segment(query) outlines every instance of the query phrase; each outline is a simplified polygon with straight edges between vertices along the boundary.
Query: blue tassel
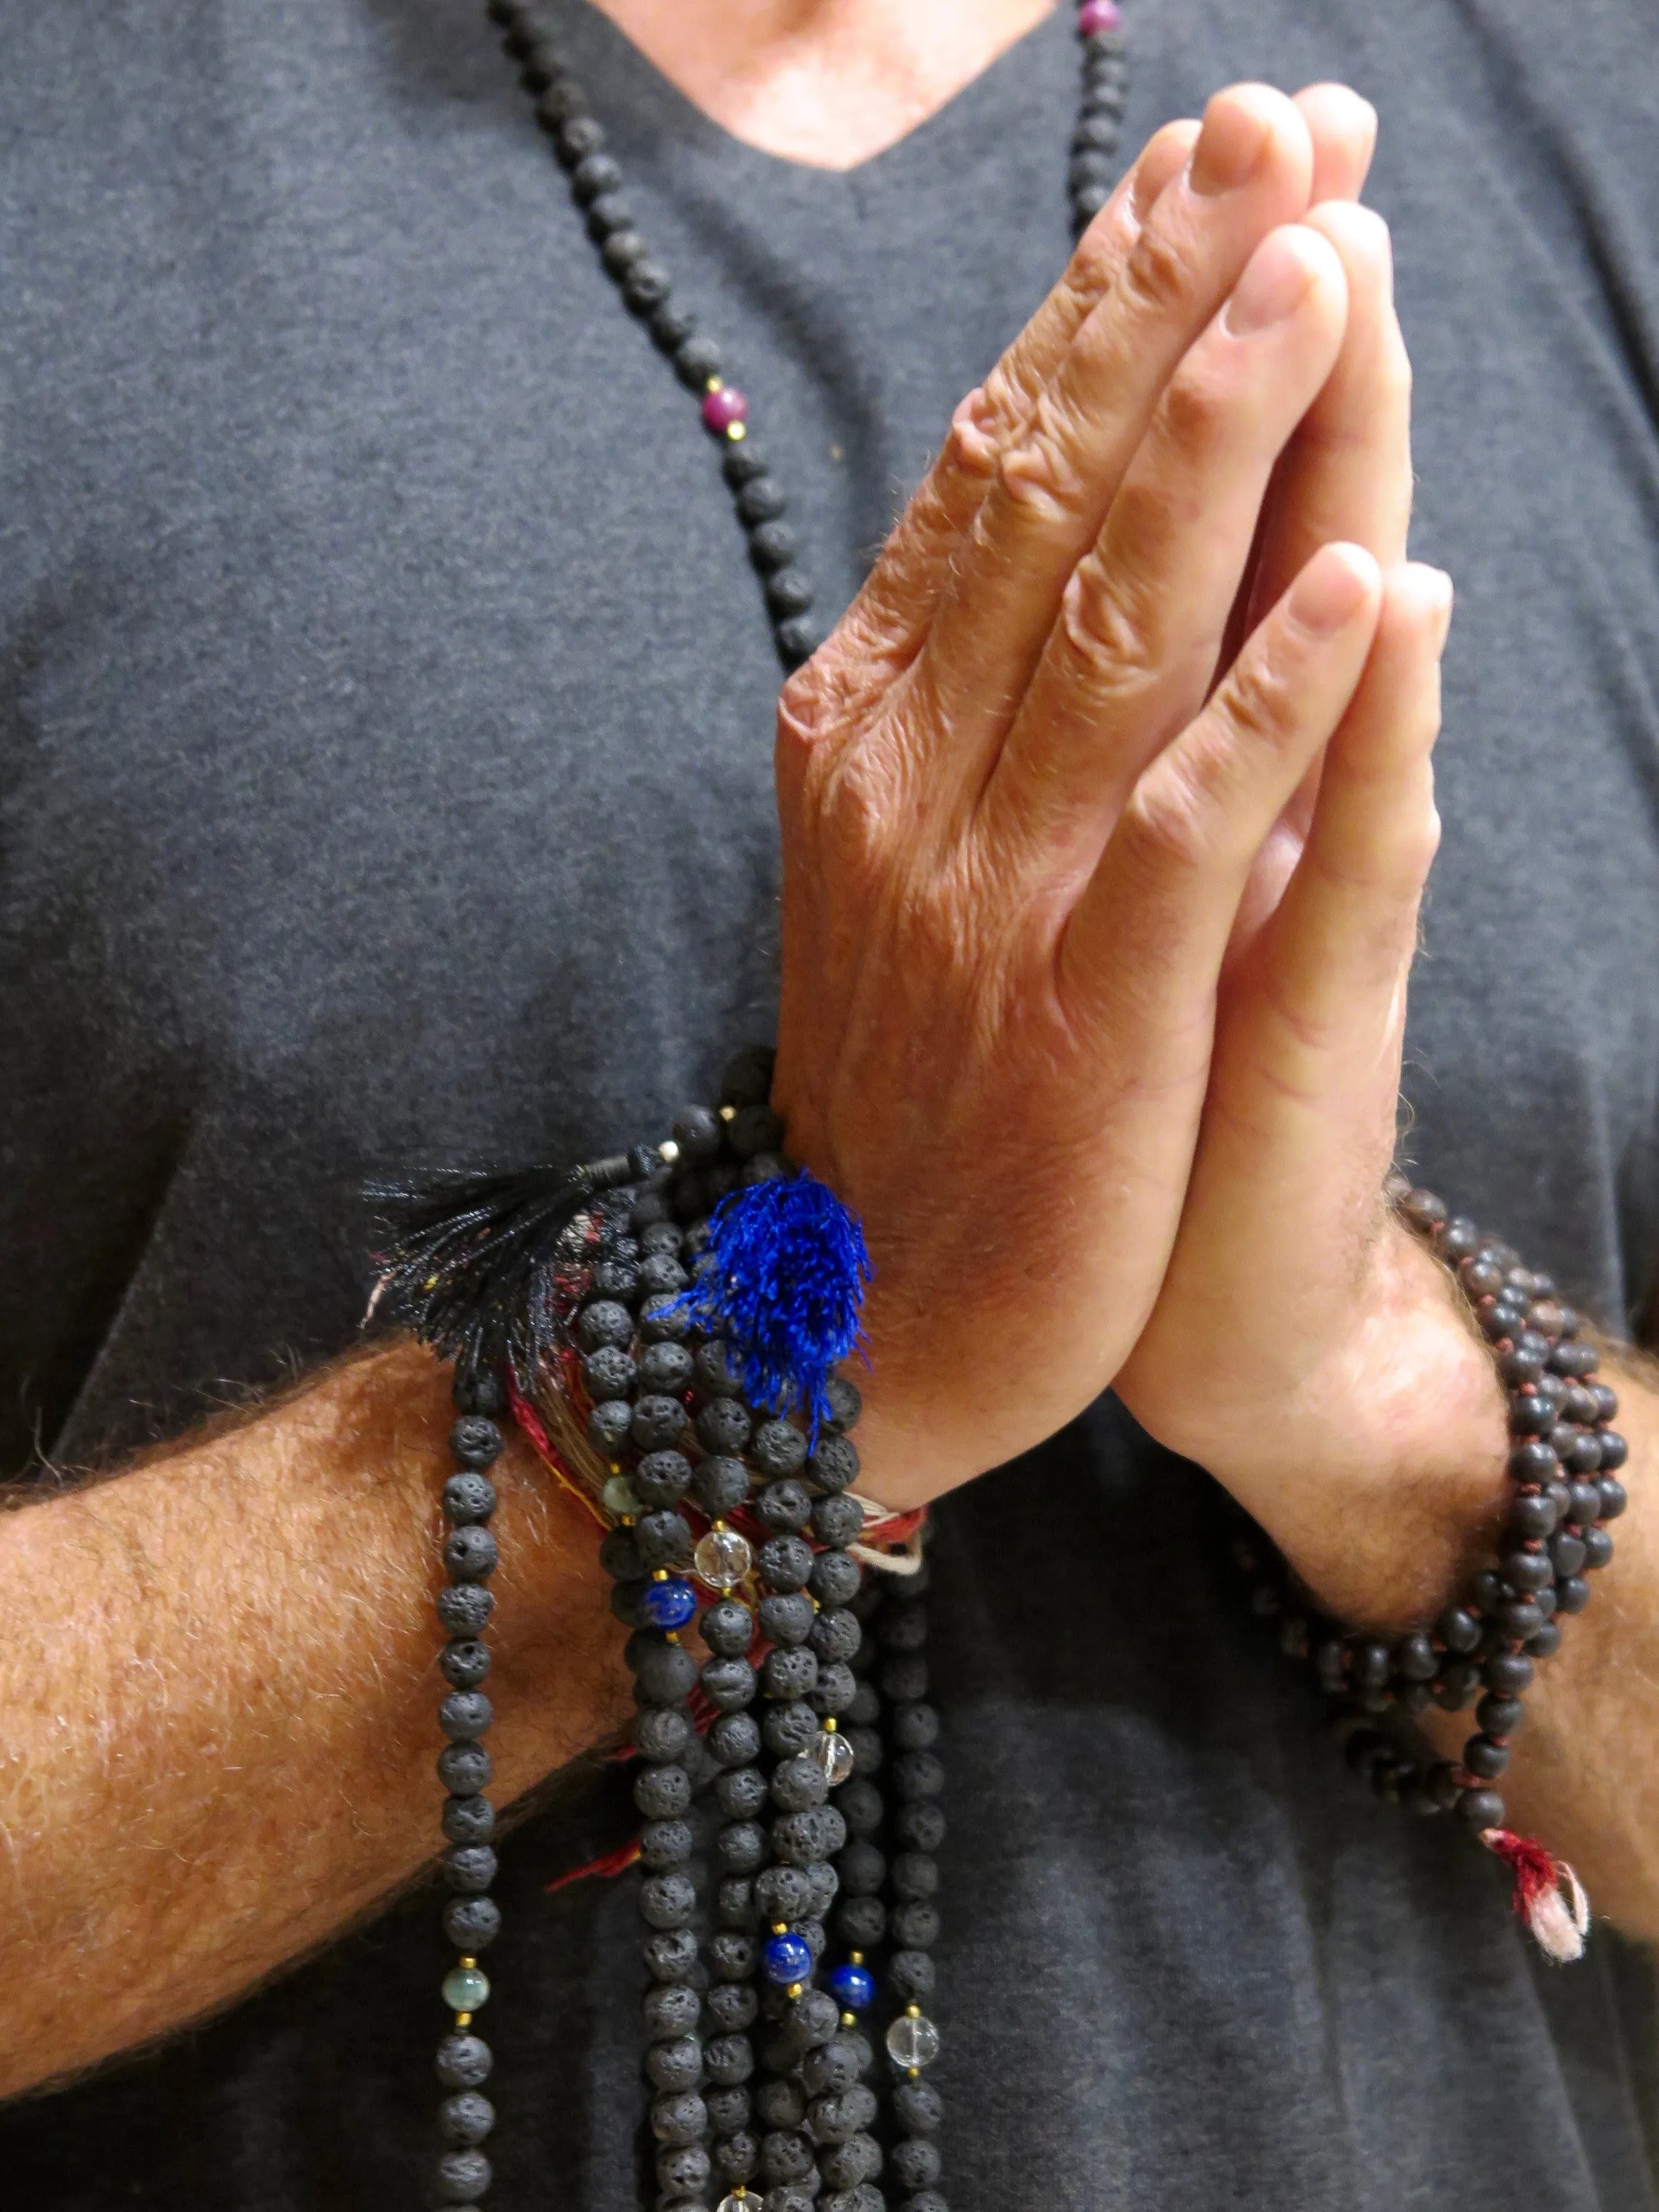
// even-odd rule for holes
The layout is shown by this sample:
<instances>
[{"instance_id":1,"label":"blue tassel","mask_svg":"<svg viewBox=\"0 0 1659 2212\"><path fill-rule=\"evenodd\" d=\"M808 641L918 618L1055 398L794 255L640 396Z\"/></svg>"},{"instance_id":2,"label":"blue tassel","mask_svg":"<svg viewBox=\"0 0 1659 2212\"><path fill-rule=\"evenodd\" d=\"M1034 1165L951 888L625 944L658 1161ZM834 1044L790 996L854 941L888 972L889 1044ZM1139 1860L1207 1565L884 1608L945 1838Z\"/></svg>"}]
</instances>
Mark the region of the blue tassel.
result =
<instances>
[{"instance_id":1,"label":"blue tassel","mask_svg":"<svg viewBox=\"0 0 1659 2212\"><path fill-rule=\"evenodd\" d=\"M825 1386L834 1369L860 1341L860 1310L872 1267L860 1224L827 1187L805 1170L740 1187L720 1202L711 1217L697 1282L675 1302L705 1333L723 1337L750 1403L781 1416L796 1407L809 1417L814 1446L819 1425L830 1417Z\"/></svg>"}]
</instances>

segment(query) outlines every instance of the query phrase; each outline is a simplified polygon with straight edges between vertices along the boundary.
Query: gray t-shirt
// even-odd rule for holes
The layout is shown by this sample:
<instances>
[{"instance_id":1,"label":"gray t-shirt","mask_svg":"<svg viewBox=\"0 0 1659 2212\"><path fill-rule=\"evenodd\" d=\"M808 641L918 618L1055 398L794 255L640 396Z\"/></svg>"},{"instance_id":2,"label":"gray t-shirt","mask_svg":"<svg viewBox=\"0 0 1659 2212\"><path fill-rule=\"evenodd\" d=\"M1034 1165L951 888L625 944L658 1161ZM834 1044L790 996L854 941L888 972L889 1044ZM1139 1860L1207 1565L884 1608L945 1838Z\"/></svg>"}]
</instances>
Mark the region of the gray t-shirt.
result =
<instances>
[{"instance_id":1,"label":"gray t-shirt","mask_svg":"<svg viewBox=\"0 0 1659 2212\"><path fill-rule=\"evenodd\" d=\"M10 9L0 33L0 1249L3 1463L77 1460L187 1420L209 1393L349 1342L363 1293L358 1187L409 1162L587 1153L657 1127L772 1016L777 860L769 762L776 666L729 501L691 404L601 276L514 72L469 0L64 0ZM1502 1872L1461 1834L1368 1800L1320 1732L1315 1700L1241 1608L1206 1477L1152 1450L1109 1401L1029 1462L977 1483L939 1514L934 1671L950 1768L940 1967L947 2192L957 2210L1434 2212L1651 2212L1658 2045L1650 1961L1602 1932L1572 1971L1540 1968L1509 1913ZM1651 21L1641 0L1583 0L1569 15L1482 0L1144 0L1134 10L1130 141L1235 77L1351 79L1382 110L1374 198L1396 227L1401 305L1418 368L1419 550L1458 580L1439 785L1446 824L1413 1006L1408 1084L1422 1172L1621 1326L1645 1304L1659 1234L1659 164ZM846 175L746 149L697 115L581 0L558 3L649 236L726 350L785 482L829 612L843 604L949 416L1058 271L1077 61L1065 7L906 141ZM325 2212L415 2200L429 2160L443 1942L424 1896L161 2052L0 2116L9 2201L52 2211ZM492 2009L499 2205L624 2212L636 2202L641 2085L631 1886L543 1887L628 1832L626 1772L588 1770L506 1847Z\"/></svg>"}]
</instances>

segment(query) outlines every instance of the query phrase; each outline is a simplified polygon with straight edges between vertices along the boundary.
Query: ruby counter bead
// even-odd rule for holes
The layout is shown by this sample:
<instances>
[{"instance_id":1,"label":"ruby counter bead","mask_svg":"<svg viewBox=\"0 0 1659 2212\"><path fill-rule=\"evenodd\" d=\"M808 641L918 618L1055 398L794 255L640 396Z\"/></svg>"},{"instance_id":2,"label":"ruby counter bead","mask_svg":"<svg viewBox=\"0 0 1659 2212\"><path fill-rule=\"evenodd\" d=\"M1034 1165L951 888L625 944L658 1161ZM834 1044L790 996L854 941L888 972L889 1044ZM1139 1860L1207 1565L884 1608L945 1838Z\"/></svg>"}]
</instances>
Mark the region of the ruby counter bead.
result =
<instances>
[{"instance_id":1,"label":"ruby counter bead","mask_svg":"<svg viewBox=\"0 0 1659 2212\"><path fill-rule=\"evenodd\" d=\"M715 435L726 435L734 425L747 422L748 403L744 394L734 387L722 386L706 393L701 407L702 419L706 428Z\"/></svg>"}]
</instances>

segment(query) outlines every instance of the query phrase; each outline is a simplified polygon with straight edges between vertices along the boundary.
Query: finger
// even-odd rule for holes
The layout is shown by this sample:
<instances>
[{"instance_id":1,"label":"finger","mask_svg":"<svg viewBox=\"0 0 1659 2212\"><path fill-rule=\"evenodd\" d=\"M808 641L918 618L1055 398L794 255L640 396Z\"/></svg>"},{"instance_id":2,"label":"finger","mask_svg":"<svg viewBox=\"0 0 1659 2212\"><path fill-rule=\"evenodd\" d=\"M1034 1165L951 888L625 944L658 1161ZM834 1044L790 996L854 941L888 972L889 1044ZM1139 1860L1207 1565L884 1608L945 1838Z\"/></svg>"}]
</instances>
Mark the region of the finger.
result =
<instances>
[{"instance_id":1,"label":"finger","mask_svg":"<svg viewBox=\"0 0 1659 2212\"><path fill-rule=\"evenodd\" d=\"M1343 540L1364 544L1386 569L1404 560L1412 499L1410 364L1394 306L1392 249L1387 226L1373 210L1337 202L1312 210L1306 221L1333 246L1342 263L1348 291L1348 318L1342 346L1331 374L1296 431L1279 469L1260 550L1251 620L1275 602L1320 544Z\"/></svg>"},{"instance_id":2,"label":"finger","mask_svg":"<svg viewBox=\"0 0 1659 2212\"><path fill-rule=\"evenodd\" d=\"M1061 994L1077 1024L1109 1039L1121 1064L1146 1066L1155 1081L1174 1053L1208 1050L1218 970L1235 909L1256 851L1307 765L1340 722L1360 679L1376 628L1381 583L1376 564L1363 549L1335 545L1322 550L1255 634L1202 712L1141 777L1063 934L1060 958Z\"/></svg>"},{"instance_id":3,"label":"finger","mask_svg":"<svg viewBox=\"0 0 1659 2212\"><path fill-rule=\"evenodd\" d=\"M1049 878L1082 876L1093 867L1117 814L1146 763L1196 714L1210 688L1224 634L1252 547L1262 501L1279 453L1328 374L1341 342L1346 298L1340 264L1323 238L1307 227L1285 226L1257 248L1235 293L1173 378L1120 489L1096 548L1077 566L1042 662L1003 747L980 810L980 833L994 848L1022 854Z\"/></svg>"},{"instance_id":4,"label":"finger","mask_svg":"<svg viewBox=\"0 0 1659 2212\"><path fill-rule=\"evenodd\" d=\"M1243 86L1212 99L1188 169L1157 199L1116 282L1079 330L981 504L916 671L939 728L951 732L950 774L976 798L1007 720L1041 656L1069 575L1092 544L1170 377L1232 289L1253 251L1270 229L1304 210L1312 161L1306 125L1289 100L1265 87Z\"/></svg>"},{"instance_id":5,"label":"finger","mask_svg":"<svg viewBox=\"0 0 1659 2212\"><path fill-rule=\"evenodd\" d=\"M1295 94L1295 103L1308 125L1315 154L1310 199L1315 206L1328 200L1357 200L1368 173L1376 143L1378 115L1371 104L1345 85L1320 82Z\"/></svg>"},{"instance_id":6,"label":"finger","mask_svg":"<svg viewBox=\"0 0 1659 2212\"><path fill-rule=\"evenodd\" d=\"M878 640L906 658L932 617L951 551L969 528L993 480L1001 453L1023 429L1035 403L1086 318L1114 283L1152 206L1188 161L1200 126L1195 120L1179 120L1157 131L1082 236L1063 276L985 380L957 405L945 445L890 538L848 616L866 648Z\"/></svg>"},{"instance_id":7,"label":"finger","mask_svg":"<svg viewBox=\"0 0 1659 2212\"><path fill-rule=\"evenodd\" d=\"M1336 366L1297 431L1274 476L1249 580L1222 647L1218 665L1227 665L1239 643L1322 544L1346 540L1365 545L1386 570L1404 558L1412 497L1410 435L1411 369L1393 302L1392 246L1382 218L1356 205L1328 204L1310 210L1307 223L1328 239L1342 259L1348 288L1348 321ZM1241 908L1234 940L1234 955L1241 957L1276 903L1302 851L1317 793L1321 764L1316 760L1266 849Z\"/></svg>"},{"instance_id":8,"label":"finger","mask_svg":"<svg viewBox=\"0 0 1659 2212\"><path fill-rule=\"evenodd\" d=\"M1359 1087L1392 1122L1407 975L1414 950L1419 903L1438 838L1431 762L1440 718L1439 665L1452 604L1449 579L1423 564L1407 564L1388 575L1375 641L1359 686L1328 752L1312 825L1302 858L1275 914L1264 928L1242 987L1241 1026L1249 1048L1231 1057L1228 1076L1231 1118L1249 1129L1299 1125L1330 1096Z\"/></svg>"}]
</instances>

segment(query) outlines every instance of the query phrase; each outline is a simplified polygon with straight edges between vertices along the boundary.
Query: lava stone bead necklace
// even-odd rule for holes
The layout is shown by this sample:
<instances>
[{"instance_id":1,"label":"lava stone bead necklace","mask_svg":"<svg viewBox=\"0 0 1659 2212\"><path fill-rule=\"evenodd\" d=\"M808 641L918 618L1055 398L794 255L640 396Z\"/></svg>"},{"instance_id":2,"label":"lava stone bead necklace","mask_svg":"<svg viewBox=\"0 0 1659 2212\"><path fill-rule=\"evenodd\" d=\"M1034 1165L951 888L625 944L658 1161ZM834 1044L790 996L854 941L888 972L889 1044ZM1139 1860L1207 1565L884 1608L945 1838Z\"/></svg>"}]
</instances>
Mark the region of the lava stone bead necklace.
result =
<instances>
[{"instance_id":1,"label":"lava stone bead necklace","mask_svg":"<svg viewBox=\"0 0 1659 2212\"><path fill-rule=\"evenodd\" d=\"M659 2211L886 2212L882 2178L906 2212L945 2212L932 2063L943 1770L927 1660L928 1568L915 1522L856 1499L858 1392L837 1367L855 1340L863 1239L830 1194L790 1165L770 1103L771 1054L750 1048L727 1068L715 1107L688 1109L668 1139L561 1175L543 1170L377 1194L403 1212L383 1260L381 1309L456 1363L441 1620L444 1927L459 1955L441 1989L454 2021L439 2045L439 2202L475 2212L490 2185L491 2052L475 2027L490 1987L478 1959L499 1936L488 1734L495 1462L510 1417L605 1530L600 1548L635 1686L632 1745L644 1970L645 2072L651 2094L641 2185ZM1512 1490L1499 1558L1430 1629L1390 1639L1347 1633L1319 1618L1259 1529L1246 1526L1234 1548L1285 1655L1310 1661L1355 1767L1379 1794L1426 1814L1452 1811L1513 1869L1517 1905L1553 1956L1576 1956L1588 1915L1572 1871L1508 1829L1497 1790L1533 1675L1612 1553L1606 1524L1624 1509L1615 1402L1575 1316L1513 1253L1397 1176L1389 1193L1403 1220L1454 1269L1508 1386ZM782 488L748 431L749 405L641 234L604 132L534 7L489 0L607 274L690 392L714 439L784 667L806 659L821 636ZM1127 78L1123 31L1115 0L1085 0L1076 11L1083 82L1066 185L1076 233L1111 191ZM1407 1729L1431 1703L1460 1711L1480 1692L1475 1729L1457 1761L1425 1760ZM737 1322L747 1273L764 1279L787 1322L782 1351Z\"/></svg>"},{"instance_id":2,"label":"lava stone bead necklace","mask_svg":"<svg viewBox=\"0 0 1659 2212\"><path fill-rule=\"evenodd\" d=\"M658 2207L689 2212L716 2196L726 2211L878 2212L886 2202L873 2182L886 2166L909 2212L941 2212L939 2097L921 2078L940 2041L922 2003L933 1993L938 1848L944 1836L938 1716L927 1702L925 1570L902 1551L902 1596L864 1577L872 1539L909 1524L854 1498L858 1390L830 1372L814 1425L783 1419L745 1395L743 1360L706 1326L720 1261L708 1209L757 1185L804 1184L777 1151L784 1133L770 1108L771 1053L750 1049L728 1068L717 1109L689 1109L668 1140L581 1173L582 1209L559 1234L545 1316L555 1352L532 1404L477 1344L459 1349L445 1546L443 1752L446 1930L462 1954L442 1989L456 2019L440 2045L440 2201L476 2206L493 2178L484 2144L495 2115L482 2088L493 2061L473 2018L490 1993L477 1956L496 1936L486 1695L495 1493L486 1470L502 1449L500 1419L511 1407L551 1468L610 1524L600 1547L634 1678L638 1836L651 2160ZM698 1813L712 1808L713 1913L698 1878ZM420 1283L455 1239L442 1225L411 1262ZM883 2030L884 2106L866 2021ZM702 1665L681 1640L701 1613ZM890 1806L875 1777L890 1772Z\"/></svg>"},{"instance_id":3,"label":"lava stone bead necklace","mask_svg":"<svg viewBox=\"0 0 1659 2212\"><path fill-rule=\"evenodd\" d=\"M799 561L796 535L786 520L788 500L764 453L748 436L749 403L744 392L723 380L723 353L676 294L672 277L642 234L603 126L591 112L587 95L565 64L544 15L527 0L489 0L488 14L497 25L568 179L571 194L604 267L629 312L643 323L684 385L699 398L702 425L723 447L723 471L761 587L780 658L791 669L809 657L824 634L815 615L817 589ZM1067 173L1067 194L1074 235L1079 234L1108 198L1114 184L1127 75L1124 30L1117 0L1081 0L1075 15L1081 53L1081 88Z\"/></svg>"}]
</instances>

